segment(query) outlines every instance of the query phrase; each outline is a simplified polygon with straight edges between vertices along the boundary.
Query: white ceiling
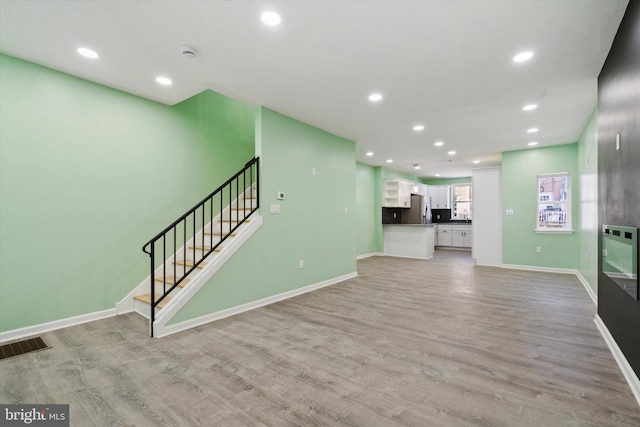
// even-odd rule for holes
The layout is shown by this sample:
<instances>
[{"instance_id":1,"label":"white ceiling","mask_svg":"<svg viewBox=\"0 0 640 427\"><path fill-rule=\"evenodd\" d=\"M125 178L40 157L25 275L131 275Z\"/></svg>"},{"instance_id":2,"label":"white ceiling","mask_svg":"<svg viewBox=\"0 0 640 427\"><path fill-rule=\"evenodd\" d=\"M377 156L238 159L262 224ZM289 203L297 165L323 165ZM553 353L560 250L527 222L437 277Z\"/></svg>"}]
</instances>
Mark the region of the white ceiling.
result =
<instances>
[{"instance_id":1,"label":"white ceiling","mask_svg":"<svg viewBox=\"0 0 640 427\"><path fill-rule=\"evenodd\" d=\"M357 159L367 164L380 165L424 177L447 177L470 176L472 168L500 165L502 151L526 149L528 141L539 141L539 147L576 142L595 107L597 79L629 0L569 0L291 1L198 1L0 0L0 52L160 102L173 105L208 88L254 105L262 105L356 142ZM283 18L279 27L266 27L259 19L264 10L276 10ZM93 61L80 57L75 50L82 45L98 51L100 58ZM514 55L523 50L534 51L534 59L521 65L511 62ZM190 60L181 55L181 45L196 47L200 55ZM154 80L159 73L173 78L174 85L161 87ZM383 101L372 105L366 98L376 90L384 95ZM540 105L536 111L525 113L521 109L527 102ZM525 133L532 126L541 129L535 136ZM426 129L414 133L412 127L420 122ZM433 146L437 139L446 142L440 149ZM420 172L412 170L413 163L421 164ZM456 156L446 155L447 150L457 150ZM366 150L375 152L374 157L365 157Z\"/></svg>"}]
</instances>

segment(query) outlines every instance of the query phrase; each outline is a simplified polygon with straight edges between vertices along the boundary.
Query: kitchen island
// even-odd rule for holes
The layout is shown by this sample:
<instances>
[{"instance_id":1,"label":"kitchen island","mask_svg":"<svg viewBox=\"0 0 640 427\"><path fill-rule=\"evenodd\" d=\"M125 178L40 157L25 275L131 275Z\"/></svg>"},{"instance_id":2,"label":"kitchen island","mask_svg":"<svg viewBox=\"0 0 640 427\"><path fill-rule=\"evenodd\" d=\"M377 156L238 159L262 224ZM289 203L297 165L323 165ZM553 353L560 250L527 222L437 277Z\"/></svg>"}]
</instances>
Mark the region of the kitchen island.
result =
<instances>
[{"instance_id":1,"label":"kitchen island","mask_svg":"<svg viewBox=\"0 0 640 427\"><path fill-rule=\"evenodd\" d=\"M435 242L434 224L383 224L384 244L384 255L391 256L421 259L428 259L433 258Z\"/></svg>"}]
</instances>

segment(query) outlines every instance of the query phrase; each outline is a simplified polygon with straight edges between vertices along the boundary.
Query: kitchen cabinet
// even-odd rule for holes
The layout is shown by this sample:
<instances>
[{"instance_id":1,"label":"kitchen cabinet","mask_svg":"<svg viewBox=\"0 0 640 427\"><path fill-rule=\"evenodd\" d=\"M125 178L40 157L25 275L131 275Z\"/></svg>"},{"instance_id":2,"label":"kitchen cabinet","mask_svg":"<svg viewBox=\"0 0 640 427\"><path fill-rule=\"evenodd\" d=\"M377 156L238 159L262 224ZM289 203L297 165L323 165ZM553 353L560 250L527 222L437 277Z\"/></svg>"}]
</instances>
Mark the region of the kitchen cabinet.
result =
<instances>
[{"instance_id":1,"label":"kitchen cabinet","mask_svg":"<svg viewBox=\"0 0 640 427\"><path fill-rule=\"evenodd\" d=\"M452 226L448 224L438 224L437 229L437 246L452 246Z\"/></svg>"},{"instance_id":2,"label":"kitchen cabinet","mask_svg":"<svg viewBox=\"0 0 640 427\"><path fill-rule=\"evenodd\" d=\"M451 246L456 247L472 248L472 227L469 225L452 225L452 230L451 234L452 244Z\"/></svg>"},{"instance_id":3,"label":"kitchen cabinet","mask_svg":"<svg viewBox=\"0 0 640 427\"><path fill-rule=\"evenodd\" d=\"M431 209L450 209L450 185L441 186L437 186L431 185L428 188L428 194L430 198L431 204Z\"/></svg>"},{"instance_id":4,"label":"kitchen cabinet","mask_svg":"<svg viewBox=\"0 0 640 427\"><path fill-rule=\"evenodd\" d=\"M472 247L472 226L468 224L437 224L437 232L436 245L449 247L470 248Z\"/></svg>"},{"instance_id":5,"label":"kitchen cabinet","mask_svg":"<svg viewBox=\"0 0 640 427\"><path fill-rule=\"evenodd\" d=\"M411 197L410 197L413 187L413 183L411 182L398 179L389 179L384 181L383 186L383 192L382 199L383 207L411 207Z\"/></svg>"}]
</instances>

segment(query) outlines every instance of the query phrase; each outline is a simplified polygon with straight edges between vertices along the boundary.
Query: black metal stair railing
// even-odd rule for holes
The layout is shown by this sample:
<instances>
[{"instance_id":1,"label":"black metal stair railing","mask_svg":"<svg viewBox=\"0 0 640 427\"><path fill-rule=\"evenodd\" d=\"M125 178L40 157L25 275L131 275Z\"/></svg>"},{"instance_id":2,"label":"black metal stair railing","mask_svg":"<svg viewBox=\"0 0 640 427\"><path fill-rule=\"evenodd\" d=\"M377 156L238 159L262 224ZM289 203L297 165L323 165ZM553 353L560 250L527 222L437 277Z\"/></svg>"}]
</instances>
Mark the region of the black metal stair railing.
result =
<instances>
[{"instance_id":1,"label":"black metal stair railing","mask_svg":"<svg viewBox=\"0 0 640 427\"><path fill-rule=\"evenodd\" d=\"M203 266L204 260L212 253L218 250L223 242L233 236L234 231L248 219L259 207L259 157L250 161L238 172L201 201L177 219L145 244L141 250L150 256L151 306L150 335L153 336L153 327L156 309L176 287L180 286L192 271ZM160 289L157 289L156 282L160 283ZM227 218L222 217L227 211ZM213 222L218 217L218 223Z\"/></svg>"}]
</instances>

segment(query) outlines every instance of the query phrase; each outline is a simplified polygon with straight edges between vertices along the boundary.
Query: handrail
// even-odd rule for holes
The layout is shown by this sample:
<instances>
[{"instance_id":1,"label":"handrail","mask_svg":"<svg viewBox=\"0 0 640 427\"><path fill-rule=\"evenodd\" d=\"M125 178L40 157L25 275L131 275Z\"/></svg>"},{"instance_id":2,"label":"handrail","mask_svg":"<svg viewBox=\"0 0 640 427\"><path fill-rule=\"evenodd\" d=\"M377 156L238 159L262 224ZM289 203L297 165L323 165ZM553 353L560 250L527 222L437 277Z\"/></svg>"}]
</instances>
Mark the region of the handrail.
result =
<instances>
[{"instance_id":1,"label":"handrail","mask_svg":"<svg viewBox=\"0 0 640 427\"><path fill-rule=\"evenodd\" d=\"M153 328L156 307L177 287L181 284L192 271L201 266L204 260L212 253L259 208L259 158L256 157L245 164L243 168L198 203L143 245L142 251L150 256L151 266L150 280L151 284L151 306L150 335L153 336ZM162 262L156 267L157 249L162 249ZM162 291L159 298L156 294L156 281L162 282ZM218 218L218 227L214 228L214 218ZM161 270L157 280L156 271ZM172 254L167 259L167 250ZM222 218L226 211L228 218ZM170 261L172 266L167 267ZM167 290L167 284L171 285ZM229 226L225 227L226 222Z\"/></svg>"}]
</instances>

